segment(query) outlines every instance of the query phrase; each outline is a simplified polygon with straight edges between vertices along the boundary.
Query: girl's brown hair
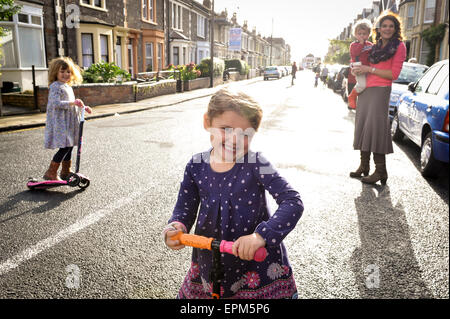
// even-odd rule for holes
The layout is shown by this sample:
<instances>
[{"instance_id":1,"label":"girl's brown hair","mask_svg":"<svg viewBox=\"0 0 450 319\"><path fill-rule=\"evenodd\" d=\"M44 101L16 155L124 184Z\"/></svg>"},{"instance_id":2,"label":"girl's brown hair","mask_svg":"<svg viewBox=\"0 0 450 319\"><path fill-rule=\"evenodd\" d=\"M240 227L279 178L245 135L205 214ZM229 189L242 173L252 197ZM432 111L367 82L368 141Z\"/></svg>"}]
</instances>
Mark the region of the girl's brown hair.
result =
<instances>
[{"instance_id":1,"label":"girl's brown hair","mask_svg":"<svg viewBox=\"0 0 450 319\"><path fill-rule=\"evenodd\" d=\"M381 39L381 35L378 29L381 28L382 23L386 20L391 20L394 24L395 29L395 33L393 34L392 38L396 38L400 41L403 41L403 31L402 21L400 17L396 14L390 11L384 11L378 18L372 30L372 37L375 43L379 40Z\"/></svg>"},{"instance_id":2,"label":"girl's brown hair","mask_svg":"<svg viewBox=\"0 0 450 319\"><path fill-rule=\"evenodd\" d=\"M83 77L82 79L81 71L80 67L76 64L74 62L70 57L59 57L51 60L49 67L48 83L49 85L54 82L57 81L57 77L58 73L61 69L64 70L70 70L71 74L70 82L69 80L68 84L71 85L78 84L82 83Z\"/></svg>"},{"instance_id":3,"label":"girl's brown hair","mask_svg":"<svg viewBox=\"0 0 450 319\"><path fill-rule=\"evenodd\" d=\"M233 111L239 114L248 120L252 127L257 131L261 122L263 112L259 104L250 96L242 92L234 92L227 88L223 88L218 91L212 96L208 106L207 115L210 122L215 117L227 111Z\"/></svg>"}]
</instances>

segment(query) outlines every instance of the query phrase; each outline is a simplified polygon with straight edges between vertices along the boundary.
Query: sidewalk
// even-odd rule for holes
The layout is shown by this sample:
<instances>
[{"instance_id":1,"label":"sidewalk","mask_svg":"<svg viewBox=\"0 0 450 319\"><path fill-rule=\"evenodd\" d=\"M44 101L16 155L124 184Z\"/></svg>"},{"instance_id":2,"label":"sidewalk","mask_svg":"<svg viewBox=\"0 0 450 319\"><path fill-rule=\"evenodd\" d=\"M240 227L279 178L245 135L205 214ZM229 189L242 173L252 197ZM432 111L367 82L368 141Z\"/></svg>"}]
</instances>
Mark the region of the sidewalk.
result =
<instances>
[{"instance_id":1,"label":"sidewalk","mask_svg":"<svg viewBox=\"0 0 450 319\"><path fill-rule=\"evenodd\" d=\"M213 88L208 88L167 95L158 96L153 98L142 100L138 102L118 104L99 105L92 107L93 111L91 115L86 113L85 118L87 120L115 115L116 113L120 114L124 114L147 110L149 109L168 106L195 99L210 96L221 88L234 84L247 85L263 80L261 76L252 79L235 82L230 82L219 85ZM46 118L46 113L30 113L32 114L6 116L0 117L0 132L11 131L43 126L45 126Z\"/></svg>"}]
</instances>

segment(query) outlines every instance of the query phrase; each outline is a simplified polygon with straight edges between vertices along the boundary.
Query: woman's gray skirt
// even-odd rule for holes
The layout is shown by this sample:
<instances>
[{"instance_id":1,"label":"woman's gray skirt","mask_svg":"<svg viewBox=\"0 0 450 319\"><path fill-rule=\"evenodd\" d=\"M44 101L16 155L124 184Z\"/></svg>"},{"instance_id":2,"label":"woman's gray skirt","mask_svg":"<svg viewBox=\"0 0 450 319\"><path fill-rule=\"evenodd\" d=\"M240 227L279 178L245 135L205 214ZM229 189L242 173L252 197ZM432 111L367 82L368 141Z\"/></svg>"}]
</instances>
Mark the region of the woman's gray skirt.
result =
<instances>
[{"instance_id":1,"label":"woman's gray skirt","mask_svg":"<svg viewBox=\"0 0 450 319\"><path fill-rule=\"evenodd\" d=\"M390 127L390 122L388 114L389 110L389 103L391 90L391 86L385 87L368 87L363 92L358 95L355 120L354 142L353 145L354 149L364 151L382 154L386 154L393 153L393 148Z\"/></svg>"}]
</instances>

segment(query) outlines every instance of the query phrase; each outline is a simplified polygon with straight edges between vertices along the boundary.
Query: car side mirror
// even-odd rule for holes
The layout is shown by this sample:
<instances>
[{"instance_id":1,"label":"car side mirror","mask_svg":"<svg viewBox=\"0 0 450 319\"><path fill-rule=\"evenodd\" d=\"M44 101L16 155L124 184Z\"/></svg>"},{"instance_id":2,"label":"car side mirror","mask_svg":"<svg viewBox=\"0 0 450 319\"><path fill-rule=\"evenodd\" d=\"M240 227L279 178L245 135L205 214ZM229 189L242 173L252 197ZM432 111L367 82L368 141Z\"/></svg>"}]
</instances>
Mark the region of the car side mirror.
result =
<instances>
[{"instance_id":1,"label":"car side mirror","mask_svg":"<svg viewBox=\"0 0 450 319\"><path fill-rule=\"evenodd\" d=\"M408 90L414 93L415 91L415 85L416 83L414 82L412 82L408 84Z\"/></svg>"}]
</instances>

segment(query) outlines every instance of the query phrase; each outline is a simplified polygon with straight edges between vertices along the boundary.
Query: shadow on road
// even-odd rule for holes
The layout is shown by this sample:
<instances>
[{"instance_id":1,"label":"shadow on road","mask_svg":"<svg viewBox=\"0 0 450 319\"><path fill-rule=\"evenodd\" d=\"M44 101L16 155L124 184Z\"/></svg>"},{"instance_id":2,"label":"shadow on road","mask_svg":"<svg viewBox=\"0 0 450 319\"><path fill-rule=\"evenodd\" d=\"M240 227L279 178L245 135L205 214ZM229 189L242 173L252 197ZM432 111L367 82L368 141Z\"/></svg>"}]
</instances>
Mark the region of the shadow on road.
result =
<instances>
[{"instance_id":1,"label":"shadow on road","mask_svg":"<svg viewBox=\"0 0 450 319\"><path fill-rule=\"evenodd\" d=\"M361 298L433 298L432 294L421 277L421 270L415 257L404 209L399 204L394 208L391 199L389 186L377 186L362 184L362 190L360 196L354 200L357 213L361 246L354 250L351 260L351 264L355 277L356 282Z\"/></svg>"},{"instance_id":2,"label":"shadow on road","mask_svg":"<svg viewBox=\"0 0 450 319\"><path fill-rule=\"evenodd\" d=\"M72 198L79 193L83 191L83 189L78 189L67 193L56 191L40 190L28 191L24 191L11 196L7 199L9 200L2 204L3 208L0 212L0 224L8 221L19 217L26 214L38 214L50 211L59 206L63 202ZM38 204L39 206L26 210L18 214L4 218L2 217L12 210L18 205L22 204L27 202Z\"/></svg>"}]
</instances>

